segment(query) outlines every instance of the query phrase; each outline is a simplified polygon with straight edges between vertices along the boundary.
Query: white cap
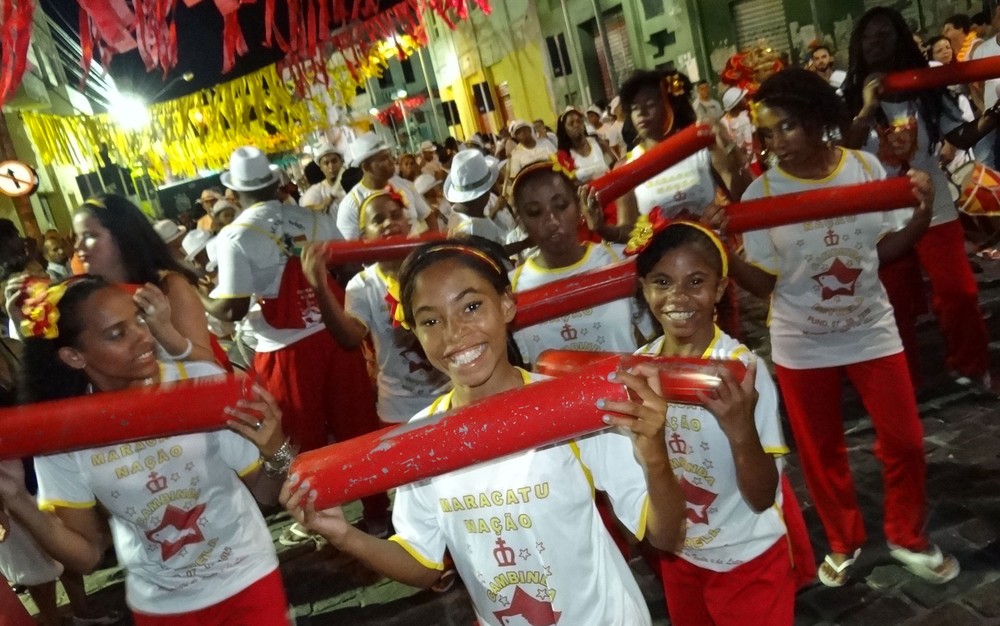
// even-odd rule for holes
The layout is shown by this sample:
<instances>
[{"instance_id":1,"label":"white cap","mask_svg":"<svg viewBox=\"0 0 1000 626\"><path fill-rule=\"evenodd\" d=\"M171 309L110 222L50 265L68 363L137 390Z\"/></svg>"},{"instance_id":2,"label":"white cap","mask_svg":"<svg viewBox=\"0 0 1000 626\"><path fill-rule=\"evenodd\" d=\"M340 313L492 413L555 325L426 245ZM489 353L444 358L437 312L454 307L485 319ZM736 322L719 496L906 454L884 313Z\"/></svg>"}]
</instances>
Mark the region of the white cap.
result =
<instances>
[{"instance_id":1,"label":"white cap","mask_svg":"<svg viewBox=\"0 0 1000 626\"><path fill-rule=\"evenodd\" d=\"M389 149L388 145L378 137L375 133L368 132L359 136L352 142L350 146L352 157L351 165L355 167L360 167L365 160L379 153Z\"/></svg>"},{"instance_id":2,"label":"white cap","mask_svg":"<svg viewBox=\"0 0 1000 626\"><path fill-rule=\"evenodd\" d=\"M222 173L220 177L221 183L226 187L235 191L252 191L264 188L278 180L277 175L265 154L258 148L251 146L243 146L235 150L231 155L229 171Z\"/></svg>"},{"instance_id":3,"label":"white cap","mask_svg":"<svg viewBox=\"0 0 1000 626\"><path fill-rule=\"evenodd\" d=\"M722 99L723 108L727 112L737 105L746 95L747 91L738 87L729 87L724 93Z\"/></svg>"}]
</instances>

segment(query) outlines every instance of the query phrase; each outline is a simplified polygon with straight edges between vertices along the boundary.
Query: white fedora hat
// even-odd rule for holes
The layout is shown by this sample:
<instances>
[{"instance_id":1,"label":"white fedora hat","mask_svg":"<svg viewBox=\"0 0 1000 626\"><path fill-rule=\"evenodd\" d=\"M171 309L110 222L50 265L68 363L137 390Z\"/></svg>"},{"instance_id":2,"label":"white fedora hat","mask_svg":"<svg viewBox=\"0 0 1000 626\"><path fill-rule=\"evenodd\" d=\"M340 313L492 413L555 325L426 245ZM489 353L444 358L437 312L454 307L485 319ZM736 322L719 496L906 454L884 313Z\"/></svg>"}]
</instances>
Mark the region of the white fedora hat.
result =
<instances>
[{"instance_id":1,"label":"white fedora hat","mask_svg":"<svg viewBox=\"0 0 1000 626\"><path fill-rule=\"evenodd\" d=\"M512 136L521 128L531 128L531 126L528 122L523 120L518 119L512 121L509 126L509 131Z\"/></svg>"},{"instance_id":2,"label":"white fedora hat","mask_svg":"<svg viewBox=\"0 0 1000 626\"><path fill-rule=\"evenodd\" d=\"M327 142L323 142L313 148L313 160L318 164L323 157L330 154L337 154L343 161L343 155L337 147Z\"/></svg>"},{"instance_id":3,"label":"white fedora hat","mask_svg":"<svg viewBox=\"0 0 1000 626\"><path fill-rule=\"evenodd\" d=\"M181 246L186 254L186 260L191 261L203 250L204 250L213 236L212 232L196 229L187 233L182 241Z\"/></svg>"},{"instance_id":4,"label":"white fedora hat","mask_svg":"<svg viewBox=\"0 0 1000 626\"><path fill-rule=\"evenodd\" d=\"M221 183L226 187L235 191L252 191L264 188L278 180L277 176L265 154L257 148L252 146L242 146L233 152L230 159L230 169L220 176Z\"/></svg>"},{"instance_id":5,"label":"white fedora hat","mask_svg":"<svg viewBox=\"0 0 1000 626\"><path fill-rule=\"evenodd\" d=\"M467 202L477 198L488 192L496 181L499 174L498 161L491 157L486 157L478 150L462 150L453 157L451 169L444 183L443 192L445 197L449 202L456 203Z\"/></svg>"},{"instance_id":6,"label":"white fedora hat","mask_svg":"<svg viewBox=\"0 0 1000 626\"><path fill-rule=\"evenodd\" d=\"M390 149L388 145L374 133L368 132L359 136L352 142L350 146L352 157L351 165L355 167L360 167L365 160L383 151Z\"/></svg>"},{"instance_id":7,"label":"white fedora hat","mask_svg":"<svg viewBox=\"0 0 1000 626\"><path fill-rule=\"evenodd\" d=\"M154 223L153 228L163 241L168 244L173 242L186 233L186 228L177 224L173 221L168 219L163 219Z\"/></svg>"},{"instance_id":8,"label":"white fedora hat","mask_svg":"<svg viewBox=\"0 0 1000 626\"><path fill-rule=\"evenodd\" d=\"M731 110L746 96L747 91L738 87L729 87L724 93L722 99L723 108L727 112Z\"/></svg>"},{"instance_id":9,"label":"white fedora hat","mask_svg":"<svg viewBox=\"0 0 1000 626\"><path fill-rule=\"evenodd\" d=\"M436 178L436 177L430 174L420 174L413 182L413 184L419 194L423 195L442 182Z\"/></svg>"},{"instance_id":10,"label":"white fedora hat","mask_svg":"<svg viewBox=\"0 0 1000 626\"><path fill-rule=\"evenodd\" d=\"M420 149L422 152L427 151L435 151L436 147L433 142L428 140L424 140L420 145Z\"/></svg>"}]
</instances>

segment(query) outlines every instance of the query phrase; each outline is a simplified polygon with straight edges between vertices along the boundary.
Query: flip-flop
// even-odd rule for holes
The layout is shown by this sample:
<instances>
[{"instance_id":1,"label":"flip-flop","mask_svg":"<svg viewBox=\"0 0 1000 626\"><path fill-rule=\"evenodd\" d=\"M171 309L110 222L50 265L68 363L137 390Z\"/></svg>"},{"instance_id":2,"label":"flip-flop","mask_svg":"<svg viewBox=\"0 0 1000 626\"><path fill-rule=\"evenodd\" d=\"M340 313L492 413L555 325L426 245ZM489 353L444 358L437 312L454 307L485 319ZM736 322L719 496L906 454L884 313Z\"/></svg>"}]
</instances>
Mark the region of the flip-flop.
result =
<instances>
[{"instance_id":1,"label":"flip-flop","mask_svg":"<svg viewBox=\"0 0 1000 626\"><path fill-rule=\"evenodd\" d=\"M931 545L931 553L911 551L901 547L890 544L890 556L902 564L905 568L915 575L934 584L945 584L958 576L961 570L959 563L953 556L942 553L939 547L935 545Z\"/></svg>"},{"instance_id":2,"label":"flip-flop","mask_svg":"<svg viewBox=\"0 0 1000 626\"><path fill-rule=\"evenodd\" d=\"M860 554L860 548L855 550L852 556L838 565L834 561L831 554L826 555L824 561L817 569L817 576L821 583L828 587L840 587L844 585L849 578L849 568L853 565ZM825 573L824 565L834 572L835 576L831 577Z\"/></svg>"},{"instance_id":3,"label":"flip-flop","mask_svg":"<svg viewBox=\"0 0 1000 626\"><path fill-rule=\"evenodd\" d=\"M988 260L1000 260L1000 249L994 247L990 247L976 252L976 256L981 259Z\"/></svg>"}]
</instances>

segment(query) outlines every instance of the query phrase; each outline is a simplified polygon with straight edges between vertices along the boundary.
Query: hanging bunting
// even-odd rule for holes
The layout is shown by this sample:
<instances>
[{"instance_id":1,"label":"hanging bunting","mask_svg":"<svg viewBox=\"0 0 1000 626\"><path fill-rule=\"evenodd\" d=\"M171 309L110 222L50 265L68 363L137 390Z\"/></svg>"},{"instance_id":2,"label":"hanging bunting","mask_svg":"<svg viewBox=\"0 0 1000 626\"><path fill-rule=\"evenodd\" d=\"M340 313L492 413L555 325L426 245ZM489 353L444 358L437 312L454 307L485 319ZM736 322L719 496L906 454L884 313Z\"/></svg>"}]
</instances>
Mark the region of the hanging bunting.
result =
<instances>
[{"instance_id":1,"label":"hanging bunting","mask_svg":"<svg viewBox=\"0 0 1000 626\"><path fill-rule=\"evenodd\" d=\"M0 0L0 53L2 60L0 67L0 109L19 86L26 68L28 46L30 42L33 24L34 0Z\"/></svg>"}]
</instances>

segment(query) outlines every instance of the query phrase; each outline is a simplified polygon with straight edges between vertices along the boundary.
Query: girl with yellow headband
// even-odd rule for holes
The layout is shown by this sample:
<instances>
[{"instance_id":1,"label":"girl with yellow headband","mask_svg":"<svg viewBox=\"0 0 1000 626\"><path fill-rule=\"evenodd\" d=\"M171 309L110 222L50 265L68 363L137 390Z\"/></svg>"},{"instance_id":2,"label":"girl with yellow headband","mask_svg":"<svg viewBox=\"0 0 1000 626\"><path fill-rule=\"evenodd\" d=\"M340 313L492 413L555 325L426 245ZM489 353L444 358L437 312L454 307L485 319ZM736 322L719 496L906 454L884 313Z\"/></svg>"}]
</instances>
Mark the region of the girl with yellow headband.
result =
<instances>
[{"instance_id":1,"label":"girl with yellow headband","mask_svg":"<svg viewBox=\"0 0 1000 626\"><path fill-rule=\"evenodd\" d=\"M424 588L436 582L448 549L471 597L480 624L500 626L514 620L580 626L643 626L651 623L646 603L627 565L604 528L593 502L593 487L611 492L618 517L638 537L648 534L652 543L671 550L682 541L683 498L671 471L663 431L665 401L652 390L645 375L618 372L613 376L638 394L636 402L601 401L600 406L619 415L605 418L609 425L623 426L632 433L609 430L571 442L520 453L398 488L392 517L397 534L384 542L347 525L339 508L316 512L310 485L293 476L282 490L282 501L296 519L324 535L333 545L386 576ZM425 245L411 254L400 269L401 307L430 362L449 377L454 389L411 420L415 425L437 414L533 383L541 378L515 366L516 359L509 347L508 326L517 311L501 255L492 246L460 239ZM475 500L475 510L462 503Z\"/></svg>"},{"instance_id":2,"label":"girl with yellow headband","mask_svg":"<svg viewBox=\"0 0 1000 626\"><path fill-rule=\"evenodd\" d=\"M671 404L667 407L665 435L675 462L674 471L686 498L687 529L683 549L676 555L663 554L660 559L663 585L672 624L679 626L792 625L794 615L795 582L782 512L781 457L789 452L782 438L776 388L768 372L746 346L721 331L715 323L715 307L724 294L728 280L728 256L720 240L708 229L692 222L660 220L638 235L629 250L637 255L636 267L646 303L662 328L662 336L636 351L640 354L740 360L748 366L744 380L738 381L724 368L720 370L721 385L705 397L703 406Z\"/></svg>"}]
</instances>

